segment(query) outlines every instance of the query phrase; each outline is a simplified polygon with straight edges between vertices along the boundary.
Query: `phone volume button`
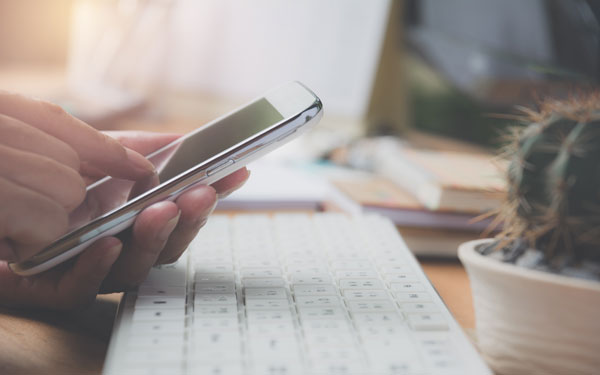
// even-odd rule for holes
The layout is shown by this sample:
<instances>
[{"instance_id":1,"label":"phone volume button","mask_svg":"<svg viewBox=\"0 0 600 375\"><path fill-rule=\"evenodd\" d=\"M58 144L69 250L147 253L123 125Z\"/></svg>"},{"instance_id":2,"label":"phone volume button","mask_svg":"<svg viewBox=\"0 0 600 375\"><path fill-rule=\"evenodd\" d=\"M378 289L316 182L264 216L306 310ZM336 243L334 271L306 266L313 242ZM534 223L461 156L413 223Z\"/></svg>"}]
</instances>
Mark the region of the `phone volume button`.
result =
<instances>
[{"instance_id":1,"label":"phone volume button","mask_svg":"<svg viewBox=\"0 0 600 375\"><path fill-rule=\"evenodd\" d=\"M206 172L207 176L210 176L234 164L234 160L233 159L229 159L227 160L222 162L216 165L209 167Z\"/></svg>"}]
</instances>

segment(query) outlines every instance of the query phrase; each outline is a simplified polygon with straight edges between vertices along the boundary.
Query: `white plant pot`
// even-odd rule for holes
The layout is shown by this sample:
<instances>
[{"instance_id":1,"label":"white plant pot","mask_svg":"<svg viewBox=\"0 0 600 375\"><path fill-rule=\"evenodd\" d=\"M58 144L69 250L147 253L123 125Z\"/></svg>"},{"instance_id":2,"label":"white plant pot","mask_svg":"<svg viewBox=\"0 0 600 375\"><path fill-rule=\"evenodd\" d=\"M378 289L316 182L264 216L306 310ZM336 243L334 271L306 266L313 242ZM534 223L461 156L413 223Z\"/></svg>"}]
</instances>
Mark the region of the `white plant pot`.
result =
<instances>
[{"instance_id":1,"label":"white plant pot","mask_svg":"<svg viewBox=\"0 0 600 375\"><path fill-rule=\"evenodd\" d=\"M572 375L581 374L600 374L600 283L527 269L486 257L475 251L475 246L493 240L487 239L467 242L459 246L459 257L469 275L474 303L478 346L487 362L497 374L519 375L548 374Z\"/></svg>"}]
</instances>

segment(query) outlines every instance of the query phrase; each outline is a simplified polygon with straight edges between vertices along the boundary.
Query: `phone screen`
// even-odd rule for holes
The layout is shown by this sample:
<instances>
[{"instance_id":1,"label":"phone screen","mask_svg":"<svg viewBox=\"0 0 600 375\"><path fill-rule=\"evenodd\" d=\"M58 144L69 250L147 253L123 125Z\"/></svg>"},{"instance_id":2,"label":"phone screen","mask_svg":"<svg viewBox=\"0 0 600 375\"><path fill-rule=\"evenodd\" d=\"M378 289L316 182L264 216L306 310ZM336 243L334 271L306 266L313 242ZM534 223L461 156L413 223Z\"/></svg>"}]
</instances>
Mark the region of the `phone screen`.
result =
<instances>
[{"instance_id":1,"label":"phone screen","mask_svg":"<svg viewBox=\"0 0 600 375\"><path fill-rule=\"evenodd\" d=\"M237 111L170 144L149 155L148 159L153 163L158 174L144 181L132 181L108 177L102 179L88 186L85 201L75 210L70 214L69 232L87 224L94 220L107 214L160 184L168 181L182 174L201 163L217 155L242 142L252 136L265 130L284 119L268 100L262 98Z\"/></svg>"}]
</instances>

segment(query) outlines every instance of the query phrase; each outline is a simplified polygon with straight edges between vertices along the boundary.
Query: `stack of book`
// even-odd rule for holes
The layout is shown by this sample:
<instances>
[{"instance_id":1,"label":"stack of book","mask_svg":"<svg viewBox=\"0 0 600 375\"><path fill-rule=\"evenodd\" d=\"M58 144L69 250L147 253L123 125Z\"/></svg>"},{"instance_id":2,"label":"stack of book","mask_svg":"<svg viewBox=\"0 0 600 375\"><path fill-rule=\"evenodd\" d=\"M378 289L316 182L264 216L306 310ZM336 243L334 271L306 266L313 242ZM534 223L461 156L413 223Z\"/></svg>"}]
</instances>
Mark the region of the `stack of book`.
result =
<instances>
[{"instance_id":1,"label":"stack of book","mask_svg":"<svg viewBox=\"0 0 600 375\"><path fill-rule=\"evenodd\" d=\"M335 204L345 211L356 213L374 212L386 216L395 222L413 252L421 256L455 256L458 244L477 238L488 232L500 229L493 227L494 213L503 199L506 190L503 175L504 165L487 155L450 152L420 150L397 146L391 147L382 147L370 155L368 163L373 174L364 174L346 178L333 179L332 183L337 190L334 200Z\"/></svg>"}]
</instances>

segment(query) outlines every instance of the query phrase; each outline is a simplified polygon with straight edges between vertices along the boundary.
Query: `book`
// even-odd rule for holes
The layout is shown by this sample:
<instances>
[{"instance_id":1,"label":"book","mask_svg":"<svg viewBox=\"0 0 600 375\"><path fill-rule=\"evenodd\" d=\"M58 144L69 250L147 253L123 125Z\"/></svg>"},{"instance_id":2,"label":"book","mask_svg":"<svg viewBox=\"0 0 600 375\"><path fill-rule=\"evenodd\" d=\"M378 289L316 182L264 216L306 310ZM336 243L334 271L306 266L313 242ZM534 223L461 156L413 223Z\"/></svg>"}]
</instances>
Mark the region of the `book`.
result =
<instances>
[{"instance_id":1,"label":"book","mask_svg":"<svg viewBox=\"0 0 600 375\"><path fill-rule=\"evenodd\" d=\"M456 259L459 245L465 242L482 238L481 233L470 231L453 230L429 228L423 228L405 227L399 226L398 229L408 247L417 257L422 258L428 257L435 258L447 258Z\"/></svg>"},{"instance_id":2,"label":"book","mask_svg":"<svg viewBox=\"0 0 600 375\"><path fill-rule=\"evenodd\" d=\"M505 165L500 161L495 160L489 155L444 151L420 150L404 146L397 142L382 142L373 154L370 163L373 172L387 178L417 198L423 205L432 210L456 212L482 213L492 211L499 207L507 190L504 175Z\"/></svg>"},{"instance_id":3,"label":"book","mask_svg":"<svg viewBox=\"0 0 600 375\"><path fill-rule=\"evenodd\" d=\"M341 209L352 214L367 213L376 213L387 217L397 225L408 228L432 228L473 232L483 232L490 226L493 219L490 217L479 220L479 214L474 213L437 210L431 210L408 192L387 179L375 176L358 175L352 178L331 179L331 184L338 192L332 195L332 201Z\"/></svg>"}]
</instances>

